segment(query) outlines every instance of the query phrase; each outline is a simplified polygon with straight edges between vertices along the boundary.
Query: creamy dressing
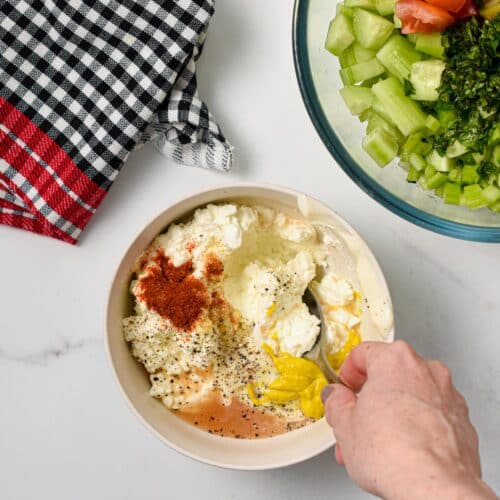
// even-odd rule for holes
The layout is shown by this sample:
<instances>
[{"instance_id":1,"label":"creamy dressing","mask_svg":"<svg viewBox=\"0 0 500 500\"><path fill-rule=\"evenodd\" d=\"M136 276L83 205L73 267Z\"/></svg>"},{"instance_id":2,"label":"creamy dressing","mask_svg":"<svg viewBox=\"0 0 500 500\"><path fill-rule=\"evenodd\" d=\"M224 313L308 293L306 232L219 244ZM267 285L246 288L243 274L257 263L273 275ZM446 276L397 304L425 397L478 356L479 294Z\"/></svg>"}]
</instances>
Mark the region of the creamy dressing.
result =
<instances>
[{"instance_id":1,"label":"creamy dressing","mask_svg":"<svg viewBox=\"0 0 500 500\"><path fill-rule=\"evenodd\" d=\"M302 298L307 287L313 287L323 309L329 351L335 353L347 345L353 334L360 335L363 340L385 339L393 325L389 297L372 255L360 239L349 233L346 228L333 224L320 205L304 197L297 201L303 217L295 217L267 207L233 204L209 205L196 211L191 220L183 224L172 224L164 234L159 235L137 261L130 290L135 299L135 314L123 320L123 331L132 353L149 373L151 382L150 394L186 420L208 431L228 436L249 438L269 436L308 424L323 415L318 393L325 382L305 363L288 363L286 356L299 360L315 343L320 330L319 319L310 313ZM286 388L292 365L306 372L297 374L305 387Z\"/></svg>"}]
</instances>

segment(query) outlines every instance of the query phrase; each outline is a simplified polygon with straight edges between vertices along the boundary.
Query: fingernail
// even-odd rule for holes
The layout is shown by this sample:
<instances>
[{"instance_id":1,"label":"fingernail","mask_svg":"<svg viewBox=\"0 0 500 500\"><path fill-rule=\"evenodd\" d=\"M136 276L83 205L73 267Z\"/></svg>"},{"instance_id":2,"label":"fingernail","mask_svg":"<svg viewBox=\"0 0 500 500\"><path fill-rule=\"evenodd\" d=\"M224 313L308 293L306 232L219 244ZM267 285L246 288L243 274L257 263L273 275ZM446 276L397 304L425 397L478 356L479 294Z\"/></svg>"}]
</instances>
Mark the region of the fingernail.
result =
<instances>
[{"instance_id":1,"label":"fingernail","mask_svg":"<svg viewBox=\"0 0 500 500\"><path fill-rule=\"evenodd\" d=\"M323 403L324 404L325 404L327 400L334 390L334 385L332 384L324 387L321 392L321 399Z\"/></svg>"}]
</instances>

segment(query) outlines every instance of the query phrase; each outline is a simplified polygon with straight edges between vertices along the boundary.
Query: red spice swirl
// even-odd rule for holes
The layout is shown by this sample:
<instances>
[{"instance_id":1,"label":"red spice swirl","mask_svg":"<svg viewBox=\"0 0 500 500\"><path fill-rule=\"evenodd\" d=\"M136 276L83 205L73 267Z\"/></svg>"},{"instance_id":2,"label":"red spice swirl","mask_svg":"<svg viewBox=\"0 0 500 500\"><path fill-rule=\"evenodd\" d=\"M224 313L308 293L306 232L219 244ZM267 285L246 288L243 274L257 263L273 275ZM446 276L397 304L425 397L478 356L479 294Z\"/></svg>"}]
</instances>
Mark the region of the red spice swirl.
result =
<instances>
[{"instance_id":1,"label":"red spice swirl","mask_svg":"<svg viewBox=\"0 0 500 500\"><path fill-rule=\"evenodd\" d=\"M152 266L147 274L138 280L138 299L144 302L147 308L157 313L165 319L169 320L175 328L185 331L191 331L203 312L209 305L210 299L207 289L203 282L192 275L193 269L192 260L177 267L173 264L170 258L159 251L154 260L156 265Z\"/></svg>"}]
</instances>

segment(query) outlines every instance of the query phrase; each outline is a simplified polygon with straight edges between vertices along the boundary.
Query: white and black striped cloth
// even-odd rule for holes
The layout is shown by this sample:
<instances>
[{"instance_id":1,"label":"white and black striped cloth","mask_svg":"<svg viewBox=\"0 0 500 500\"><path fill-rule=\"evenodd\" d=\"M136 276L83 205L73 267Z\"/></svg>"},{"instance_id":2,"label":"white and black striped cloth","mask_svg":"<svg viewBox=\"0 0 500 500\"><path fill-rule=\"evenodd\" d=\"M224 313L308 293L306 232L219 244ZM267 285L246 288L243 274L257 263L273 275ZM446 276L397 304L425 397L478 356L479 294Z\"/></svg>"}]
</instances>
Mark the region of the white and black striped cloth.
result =
<instances>
[{"instance_id":1,"label":"white and black striped cloth","mask_svg":"<svg viewBox=\"0 0 500 500\"><path fill-rule=\"evenodd\" d=\"M207 108L198 96L195 67L214 8L211 0L4 0L0 4L0 222L51 236L74 243L111 186L128 155L133 149L150 140L165 154L179 163L228 171L232 161L231 149Z\"/></svg>"}]
</instances>

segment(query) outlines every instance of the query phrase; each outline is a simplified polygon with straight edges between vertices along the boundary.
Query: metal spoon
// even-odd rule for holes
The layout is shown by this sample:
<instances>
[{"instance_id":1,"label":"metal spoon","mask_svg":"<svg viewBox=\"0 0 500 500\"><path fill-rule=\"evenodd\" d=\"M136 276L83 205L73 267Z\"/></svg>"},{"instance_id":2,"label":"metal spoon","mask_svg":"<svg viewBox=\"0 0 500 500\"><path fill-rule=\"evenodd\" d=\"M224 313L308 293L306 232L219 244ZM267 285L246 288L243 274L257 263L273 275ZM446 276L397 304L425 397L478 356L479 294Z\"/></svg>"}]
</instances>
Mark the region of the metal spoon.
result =
<instances>
[{"instance_id":1,"label":"metal spoon","mask_svg":"<svg viewBox=\"0 0 500 500\"><path fill-rule=\"evenodd\" d=\"M320 332L314 345L311 350L305 353L304 357L317 363L327 379L331 383L342 383L340 379L329 363L326 356L326 342L325 321L324 321L322 309L313 291L309 288L307 288L303 296L303 302L307 305L309 312L320 319Z\"/></svg>"}]
</instances>

